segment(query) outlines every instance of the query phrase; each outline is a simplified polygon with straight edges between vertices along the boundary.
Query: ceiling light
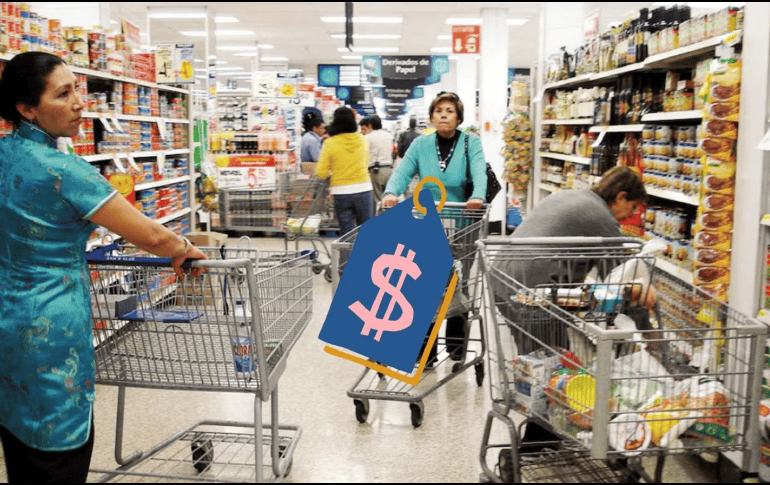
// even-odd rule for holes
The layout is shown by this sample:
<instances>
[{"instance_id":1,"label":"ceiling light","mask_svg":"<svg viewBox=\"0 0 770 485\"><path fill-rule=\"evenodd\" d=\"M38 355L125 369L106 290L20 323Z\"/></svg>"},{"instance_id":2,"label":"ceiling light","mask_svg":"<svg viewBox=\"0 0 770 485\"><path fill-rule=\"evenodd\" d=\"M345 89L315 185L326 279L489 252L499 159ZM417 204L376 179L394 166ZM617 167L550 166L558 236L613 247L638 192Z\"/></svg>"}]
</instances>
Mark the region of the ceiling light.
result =
<instances>
[{"instance_id":1,"label":"ceiling light","mask_svg":"<svg viewBox=\"0 0 770 485\"><path fill-rule=\"evenodd\" d=\"M449 25L480 25L484 19L480 18L447 18L445 23Z\"/></svg>"},{"instance_id":2,"label":"ceiling light","mask_svg":"<svg viewBox=\"0 0 770 485\"><path fill-rule=\"evenodd\" d=\"M293 68L292 69L288 69L288 72L293 73L304 72L304 70L303 69Z\"/></svg>"},{"instance_id":3,"label":"ceiling light","mask_svg":"<svg viewBox=\"0 0 770 485\"><path fill-rule=\"evenodd\" d=\"M258 49L257 45L232 45L230 46L217 46L217 50L228 51L257 51Z\"/></svg>"},{"instance_id":4,"label":"ceiling light","mask_svg":"<svg viewBox=\"0 0 770 485\"><path fill-rule=\"evenodd\" d=\"M207 18L207 14L203 12L159 12L155 13L149 13L147 18L160 19L203 19Z\"/></svg>"},{"instance_id":5,"label":"ceiling light","mask_svg":"<svg viewBox=\"0 0 770 485\"><path fill-rule=\"evenodd\" d=\"M352 52L373 52L390 53L394 53L399 51L399 47L352 47ZM349 49L344 47L340 47L342 48L338 48L338 52L349 52Z\"/></svg>"},{"instance_id":6,"label":"ceiling light","mask_svg":"<svg viewBox=\"0 0 770 485\"><path fill-rule=\"evenodd\" d=\"M510 26L519 26L523 25L527 23L529 19L513 18L509 18L507 21L507 25Z\"/></svg>"},{"instance_id":7,"label":"ceiling light","mask_svg":"<svg viewBox=\"0 0 770 485\"><path fill-rule=\"evenodd\" d=\"M215 17L215 22L218 23L237 23L240 21L236 18L231 16L219 16Z\"/></svg>"},{"instance_id":8,"label":"ceiling light","mask_svg":"<svg viewBox=\"0 0 770 485\"><path fill-rule=\"evenodd\" d=\"M237 66L234 66L230 67L216 68L216 72L219 73L233 71L240 71L246 69L243 67Z\"/></svg>"},{"instance_id":9,"label":"ceiling light","mask_svg":"<svg viewBox=\"0 0 770 485\"><path fill-rule=\"evenodd\" d=\"M204 63L206 62L200 59L194 59L194 62L199 63Z\"/></svg>"},{"instance_id":10,"label":"ceiling light","mask_svg":"<svg viewBox=\"0 0 770 485\"><path fill-rule=\"evenodd\" d=\"M214 59L218 58L217 57L216 55L209 55L208 58L209 60Z\"/></svg>"},{"instance_id":11,"label":"ceiling light","mask_svg":"<svg viewBox=\"0 0 770 485\"><path fill-rule=\"evenodd\" d=\"M238 52L231 54L232 56L245 57L255 57L259 55L259 52L255 51L251 52Z\"/></svg>"},{"instance_id":12,"label":"ceiling light","mask_svg":"<svg viewBox=\"0 0 770 485\"><path fill-rule=\"evenodd\" d=\"M448 34L443 34L445 35L439 35L437 36L437 40L452 40L452 35Z\"/></svg>"},{"instance_id":13,"label":"ceiling light","mask_svg":"<svg viewBox=\"0 0 770 485\"><path fill-rule=\"evenodd\" d=\"M224 37L243 36L254 36L256 33L252 30L243 30L231 29L233 30L225 29L219 29L215 31L215 35Z\"/></svg>"},{"instance_id":14,"label":"ceiling light","mask_svg":"<svg viewBox=\"0 0 770 485\"><path fill-rule=\"evenodd\" d=\"M353 34L353 39L368 40L396 40L401 38L401 35L395 34ZM331 34L331 38L338 39L343 39L347 38L345 34Z\"/></svg>"},{"instance_id":15,"label":"ceiling light","mask_svg":"<svg viewBox=\"0 0 770 485\"><path fill-rule=\"evenodd\" d=\"M204 31L179 31L179 34L190 37L206 37L207 35L208 34Z\"/></svg>"},{"instance_id":16,"label":"ceiling light","mask_svg":"<svg viewBox=\"0 0 770 485\"><path fill-rule=\"evenodd\" d=\"M258 44L258 48L263 49L273 49L274 47L274 45L268 44Z\"/></svg>"},{"instance_id":17,"label":"ceiling light","mask_svg":"<svg viewBox=\"0 0 770 485\"><path fill-rule=\"evenodd\" d=\"M286 57L280 56L276 56L272 57L262 57L260 60L264 62L284 62L290 60Z\"/></svg>"},{"instance_id":18,"label":"ceiling light","mask_svg":"<svg viewBox=\"0 0 770 485\"><path fill-rule=\"evenodd\" d=\"M216 61L216 65L223 65L227 64L227 61Z\"/></svg>"},{"instance_id":19,"label":"ceiling light","mask_svg":"<svg viewBox=\"0 0 770 485\"><path fill-rule=\"evenodd\" d=\"M141 49L143 50L154 51L156 50L156 46L146 45L141 45L140 48Z\"/></svg>"},{"instance_id":20,"label":"ceiling light","mask_svg":"<svg viewBox=\"0 0 770 485\"><path fill-rule=\"evenodd\" d=\"M344 55L340 57L345 60L361 60L363 56L359 55Z\"/></svg>"},{"instance_id":21,"label":"ceiling light","mask_svg":"<svg viewBox=\"0 0 770 485\"><path fill-rule=\"evenodd\" d=\"M403 23L403 17L353 17L353 22L361 24L367 23L368 24L388 24ZM321 21L327 23L345 23L347 18L343 17L321 17Z\"/></svg>"},{"instance_id":22,"label":"ceiling light","mask_svg":"<svg viewBox=\"0 0 770 485\"><path fill-rule=\"evenodd\" d=\"M452 53L454 48L450 47L432 47L434 48L430 48L430 52L437 53Z\"/></svg>"},{"instance_id":23,"label":"ceiling light","mask_svg":"<svg viewBox=\"0 0 770 485\"><path fill-rule=\"evenodd\" d=\"M200 76L195 76L196 79L202 79L204 80L209 78L207 76L203 76L199 75Z\"/></svg>"}]
</instances>

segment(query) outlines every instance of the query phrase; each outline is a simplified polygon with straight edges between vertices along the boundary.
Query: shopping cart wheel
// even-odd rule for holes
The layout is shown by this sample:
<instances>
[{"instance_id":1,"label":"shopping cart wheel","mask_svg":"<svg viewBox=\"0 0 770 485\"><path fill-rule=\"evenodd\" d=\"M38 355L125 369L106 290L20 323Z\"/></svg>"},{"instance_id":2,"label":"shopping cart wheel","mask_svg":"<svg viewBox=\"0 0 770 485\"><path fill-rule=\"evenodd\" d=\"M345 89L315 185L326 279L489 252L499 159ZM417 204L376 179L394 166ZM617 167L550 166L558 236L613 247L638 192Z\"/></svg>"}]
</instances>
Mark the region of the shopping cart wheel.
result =
<instances>
[{"instance_id":1,"label":"shopping cart wheel","mask_svg":"<svg viewBox=\"0 0 770 485\"><path fill-rule=\"evenodd\" d=\"M452 369L452 373L457 373L461 371L464 364L460 362L456 362L458 363L453 364Z\"/></svg>"},{"instance_id":2,"label":"shopping cart wheel","mask_svg":"<svg viewBox=\"0 0 770 485\"><path fill-rule=\"evenodd\" d=\"M287 232L286 235L287 240L289 241L293 241L297 239L297 235L296 234L291 232Z\"/></svg>"},{"instance_id":3,"label":"shopping cart wheel","mask_svg":"<svg viewBox=\"0 0 770 485\"><path fill-rule=\"evenodd\" d=\"M484 366L483 362L478 362L480 363L475 364L474 369L475 367L476 381L478 386L481 387L483 384L484 379L485 375Z\"/></svg>"},{"instance_id":4,"label":"shopping cart wheel","mask_svg":"<svg viewBox=\"0 0 770 485\"><path fill-rule=\"evenodd\" d=\"M211 465L214 457L213 446L210 439L204 439L200 436L193 439L191 443L193 467L200 473L205 472Z\"/></svg>"},{"instance_id":5,"label":"shopping cart wheel","mask_svg":"<svg viewBox=\"0 0 770 485\"><path fill-rule=\"evenodd\" d=\"M322 273L324 270L324 265L319 262L315 261L314 263L313 261L312 269L313 273L317 275Z\"/></svg>"},{"instance_id":6,"label":"shopping cart wheel","mask_svg":"<svg viewBox=\"0 0 770 485\"><path fill-rule=\"evenodd\" d=\"M288 446L284 444L279 444L279 458L284 458L286 451L288 448ZM293 456L288 463L287 467L284 473L283 477L287 477L290 473L292 469L293 463Z\"/></svg>"},{"instance_id":7,"label":"shopping cart wheel","mask_svg":"<svg viewBox=\"0 0 770 485\"><path fill-rule=\"evenodd\" d=\"M500 477L502 483L513 483L514 477L514 467L512 451L510 448L505 448L500 451L498 462Z\"/></svg>"},{"instance_id":8,"label":"shopping cart wheel","mask_svg":"<svg viewBox=\"0 0 770 485\"><path fill-rule=\"evenodd\" d=\"M417 428L421 426L423 419L424 410L424 406L422 402L417 403L410 403L411 416L411 420L414 428Z\"/></svg>"},{"instance_id":9,"label":"shopping cart wheel","mask_svg":"<svg viewBox=\"0 0 770 485\"><path fill-rule=\"evenodd\" d=\"M369 411L369 404L368 400L354 399L354 403L356 410L355 412L357 420L361 423L365 423L368 417Z\"/></svg>"},{"instance_id":10,"label":"shopping cart wheel","mask_svg":"<svg viewBox=\"0 0 770 485\"><path fill-rule=\"evenodd\" d=\"M324 278L325 278L327 282L331 283L332 281L332 270L330 266L326 266L324 273Z\"/></svg>"}]
</instances>

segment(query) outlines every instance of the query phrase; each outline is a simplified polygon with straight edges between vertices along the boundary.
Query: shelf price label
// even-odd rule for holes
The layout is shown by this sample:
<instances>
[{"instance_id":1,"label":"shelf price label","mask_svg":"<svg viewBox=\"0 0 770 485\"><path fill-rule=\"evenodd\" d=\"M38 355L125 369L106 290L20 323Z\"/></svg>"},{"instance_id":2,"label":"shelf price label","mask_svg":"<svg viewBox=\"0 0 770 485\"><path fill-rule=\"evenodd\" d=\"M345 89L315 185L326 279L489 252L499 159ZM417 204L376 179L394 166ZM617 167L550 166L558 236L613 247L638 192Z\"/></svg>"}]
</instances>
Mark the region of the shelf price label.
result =
<instances>
[{"instance_id":1,"label":"shelf price label","mask_svg":"<svg viewBox=\"0 0 770 485\"><path fill-rule=\"evenodd\" d=\"M115 165L121 173L126 174L127 172L126 168L125 167L121 161L119 156L118 154L114 154L112 159Z\"/></svg>"}]
</instances>

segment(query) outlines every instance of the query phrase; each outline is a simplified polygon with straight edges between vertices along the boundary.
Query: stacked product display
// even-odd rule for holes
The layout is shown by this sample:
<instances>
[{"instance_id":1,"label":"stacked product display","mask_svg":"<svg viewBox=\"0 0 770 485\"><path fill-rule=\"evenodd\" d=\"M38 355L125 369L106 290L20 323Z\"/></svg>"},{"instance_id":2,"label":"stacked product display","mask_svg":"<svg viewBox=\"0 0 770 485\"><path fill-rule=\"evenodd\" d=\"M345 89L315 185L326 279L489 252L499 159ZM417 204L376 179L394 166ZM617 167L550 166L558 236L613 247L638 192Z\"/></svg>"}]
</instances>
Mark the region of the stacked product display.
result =
<instances>
[{"instance_id":1,"label":"stacked product display","mask_svg":"<svg viewBox=\"0 0 770 485\"><path fill-rule=\"evenodd\" d=\"M529 115L529 82L523 78L511 83L511 100L509 104L509 114L503 122L505 146L502 154L505 161L505 168L503 179L511 184L514 194L518 196L526 196L529 186L533 161L532 150L532 127Z\"/></svg>"}]
</instances>

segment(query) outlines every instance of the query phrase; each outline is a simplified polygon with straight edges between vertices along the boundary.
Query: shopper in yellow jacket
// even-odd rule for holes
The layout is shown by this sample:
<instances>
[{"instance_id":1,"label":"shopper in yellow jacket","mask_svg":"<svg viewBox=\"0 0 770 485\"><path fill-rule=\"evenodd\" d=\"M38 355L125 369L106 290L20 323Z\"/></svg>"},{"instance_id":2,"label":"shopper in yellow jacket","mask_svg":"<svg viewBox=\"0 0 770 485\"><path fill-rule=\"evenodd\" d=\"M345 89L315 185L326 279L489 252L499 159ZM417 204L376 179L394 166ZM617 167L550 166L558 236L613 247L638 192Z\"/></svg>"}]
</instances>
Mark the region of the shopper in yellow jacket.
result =
<instances>
[{"instance_id":1,"label":"shopper in yellow jacket","mask_svg":"<svg viewBox=\"0 0 770 485\"><path fill-rule=\"evenodd\" d=\"M354 113L349 108L341 107L335 110L332 122L326 129L330 137L324 144L316 168L316 174L322 179L330 178L330 192L334 197L334 207L336 216L340 226L341 236L348 233L371 218L373 213L372 186L368 168L369 151L367 141L358 131Z\"/></svg>"}]
</instances>

